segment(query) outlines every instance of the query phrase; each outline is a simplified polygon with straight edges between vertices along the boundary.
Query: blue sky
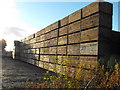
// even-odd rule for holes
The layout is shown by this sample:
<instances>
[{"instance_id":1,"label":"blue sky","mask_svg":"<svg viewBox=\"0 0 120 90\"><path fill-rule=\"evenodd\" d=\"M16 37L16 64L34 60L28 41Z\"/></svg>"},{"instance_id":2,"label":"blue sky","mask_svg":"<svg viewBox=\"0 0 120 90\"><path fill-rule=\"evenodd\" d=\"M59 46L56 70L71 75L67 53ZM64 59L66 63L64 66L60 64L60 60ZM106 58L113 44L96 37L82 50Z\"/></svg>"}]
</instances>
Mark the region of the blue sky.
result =
<instances>
[{"instance_id":1,"label":"blue sky","mask_svg":"<svg viewBox=\"0 0 120 90\"><path fill-rule=\"evenodd\" d=\"M87 0L88 2L68 2L70 1L66 2L61 2L58 0L60 2L41 2L38 0L2 0L2 1L0 4L0 13L1 11L0 18L0 39L4 39L7 41L8 45L6 48L6 50L12 50L14 44L14 40L20 40L26 37L31 34L32 34L53 23L58 20L59 20L72 13L86 6L94 1L96 0L89 1L91 0ZM113 30L118 30L118 3L116 2L110 2L113 3ZM65 1L67 0L63 0Z\"/></svg>"},{"instance_id":2,"label":"blue sky","mask_svg":"<svg viewBox=\"0 0 120 90\"><path fill-rule=\"evenodd\" d=\"M39 29L43 28L52 23L63 18L68 15L86 6L92 2L18 2L16 5L18 9L19 9L22 14L21 16L25 21L26 22L32 25L36 28ZM118 30L118 3L116 2L112 2L113 6L113 30L117 30L116 31Z\"/></svg>"}]
</instances>

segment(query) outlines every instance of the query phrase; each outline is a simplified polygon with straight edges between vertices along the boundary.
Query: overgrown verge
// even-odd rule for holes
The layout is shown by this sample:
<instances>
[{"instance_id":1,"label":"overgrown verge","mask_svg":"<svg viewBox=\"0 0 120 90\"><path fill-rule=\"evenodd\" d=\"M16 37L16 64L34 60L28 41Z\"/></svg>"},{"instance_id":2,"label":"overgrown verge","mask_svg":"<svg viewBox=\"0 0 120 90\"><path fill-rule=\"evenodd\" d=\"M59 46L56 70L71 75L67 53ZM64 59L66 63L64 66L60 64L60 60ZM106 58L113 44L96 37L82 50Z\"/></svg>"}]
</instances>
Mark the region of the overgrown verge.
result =
<instances>
[{"instance_id":1,"label":"overgrown verge","mask_svg":"<svg viewBox=\"0 0 120 90\"><path fill-rule=\"evenodd\" d=\"M71 73L71 70L67 69L65 75L59 74L56 72L58 71L54 71L57 75L55 76L50 76L44 77L44 82L35 84L33 84L33 89L36 90L38 88L52 88L50 89L55 88L76 88L80 89L81 88L85 90L92 88L102 88L107 89L105 88L119 89L120 87L120 71L118 62L113 62L116 61L114 57L113 59L114 56L112 56L109 61L107 65L106 66L103 64L99 64L99 67L96 69L89 70L89 74L83 75L81 74L84 73L84 68L81 66L75 69L74 72L74 76L70 77L69 77ZM69 62L67 65L66 63L66 68L69 68L70 66ZM47 70L46 75L48 75L49 71L48 72ZM68 59L67 61L69 61ZM29 88L28 86L27 88Z\"/></svg>"}]
</instances>

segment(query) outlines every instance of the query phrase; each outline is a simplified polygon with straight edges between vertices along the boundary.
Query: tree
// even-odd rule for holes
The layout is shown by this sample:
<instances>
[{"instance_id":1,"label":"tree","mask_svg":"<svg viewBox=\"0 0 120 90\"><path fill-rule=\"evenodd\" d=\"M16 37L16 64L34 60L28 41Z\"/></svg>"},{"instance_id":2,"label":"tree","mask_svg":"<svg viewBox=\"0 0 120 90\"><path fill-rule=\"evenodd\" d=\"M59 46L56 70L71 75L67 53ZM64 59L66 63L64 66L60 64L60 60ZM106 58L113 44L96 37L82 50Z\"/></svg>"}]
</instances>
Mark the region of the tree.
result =
<instances>
[{"instance_id":1,"label":"tree","mask_svg":"<svg viewBox=\"0 0 120 90\"><path fill-rule=\"evenodd\" d=\"M7 47L6 40L3 39L1 40L0 41L0 49L3 53L5 50L6 45Z\"/></svg>"}]
</instances>

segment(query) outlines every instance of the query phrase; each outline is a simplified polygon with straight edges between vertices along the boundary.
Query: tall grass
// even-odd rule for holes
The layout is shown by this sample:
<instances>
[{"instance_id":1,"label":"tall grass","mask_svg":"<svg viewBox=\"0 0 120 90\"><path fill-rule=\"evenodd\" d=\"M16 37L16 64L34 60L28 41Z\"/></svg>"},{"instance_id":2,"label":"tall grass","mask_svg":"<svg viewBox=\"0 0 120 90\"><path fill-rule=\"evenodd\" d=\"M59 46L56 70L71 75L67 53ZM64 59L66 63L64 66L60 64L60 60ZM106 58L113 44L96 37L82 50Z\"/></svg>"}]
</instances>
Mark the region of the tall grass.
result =
<instances>
[{"instance_id":1,"label":"tall grass","mask_svg":"<svg viewBox=\"0 0 120 90\"><path fill-rule=\"evenodd\" d=\"M110 66L111 68L106 67L105 65L100 65L99 63L99 67L97 69L93 69L89 70L88 71L84 76L83 73L85 73L84 65L80 64L80 66L76 68L75 68L74 72L70 72L72 71L70 70L71 64L70 66L69 62L66 62L66 69L67 67L65 74L66 75L58 74L56 69L54 72L58 75L54 76L52 76L44 77L44 79L45 81L42 83L38 83L35 85L33 85L33 88L34 90L38 88L80 88L78 89L83 88L85 90L87 90L89 88L118 88L116 89L120 88L120 72L119 65L120 64L116 63L112 66ZM49 74L49 70L48 72L47 70L46 75ZM72 75L72 77L73 78L69 77L72 74L70 73L74 73ZM65 60L68 61L70 60ZM108 67L109 65L110 65L109 63Z\"/></svg>"}]
</instances>

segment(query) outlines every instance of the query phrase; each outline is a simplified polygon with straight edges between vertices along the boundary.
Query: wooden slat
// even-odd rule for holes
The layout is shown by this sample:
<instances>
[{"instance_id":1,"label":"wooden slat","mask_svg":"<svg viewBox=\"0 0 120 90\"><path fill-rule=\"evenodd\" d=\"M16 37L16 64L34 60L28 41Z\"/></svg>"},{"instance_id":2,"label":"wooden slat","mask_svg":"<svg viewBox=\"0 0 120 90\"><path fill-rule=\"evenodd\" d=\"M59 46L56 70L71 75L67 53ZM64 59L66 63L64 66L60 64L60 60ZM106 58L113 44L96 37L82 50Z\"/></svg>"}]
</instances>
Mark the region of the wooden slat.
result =
<instances>
[{"instance_id":1,"label":"wooden slat","mask_svg":"<svg viewBox=\"0 0 120 90\"><path fill-rule=\"evenodd\" d=\"M80 56L80 62L79 67L87 69L94 69L98 67L99 63L98 62L98 58L96 57L90 56L92 57L88 56Z\"/></svg>"},{"instance_id":2,"label":"wooden slat","mask_svg":"<svg viewBox=\"0 0 120 90\"><path fill-rule=\"evenodd\" d=\"M80 41L80 32L76 33L75 33L68 35L68 44L75 43L79 43Z\"/></svg>"},{"instance_id":3,"label":"wooden slat","mask_svg":"<svg viewBox=\"0 0 120 90\"><path fill-rule=\"evenodd\" d=\"M66 34L67 34L68 29L68 25L66 26L65 26L59 29L59 36Z\"/></svg>"},{"instance_id":4,"label":"wooden slat","mask_svg":"<svg viewBox=\"0 0 120 90\"><path fill-rule=\"evenodd\" d=\"M81 23L80 22L82 21L78 21L73 23L69 25L68 26L68 33L70 33L78 31L81 29Z\"/></svg>"},{"instance_id":5,"label":"wooden slat","mask_svg":"<svg viewBox=\"0 0 120 90\"><path fill-rule=\"evenodd\" d=\"M98 40L99 28L97 27L98 28L94 28L83 31L81 31L81 42L90 41L94 40Z\"/></svg>"},{"instance_id":6,"label":"wooden slat","mask_svg":"<svg viewBox=\"0 0 120 90\"><path fill-rule=\"evenodd\" d=\"M91 42L93 43L88 43L80 44L80 54L85 55L98 55L98 42Z\"/></svg>"},{"instance_id":7,"label":"wooden slat","mask_svg":"<svg viewBox=\"0 0 120 90\"><path fill-rule=\"evenodd\" d=\"M61 46L57 47L57 49L57 51L58 49L57 54L66 54L66 46Z\"/></svg>"},{"instance_id":8,"label":"wooden slat","mask_svg":"<svg viewBox=\"0 0 120 90\"><path fill-rule=\"evenodd\" d=\"M63 37L58 37L58 45L67 44L67 36L61 36Z\"/></svg>"},{"instance_id":9,"label":"wooden slat","mask_svg":"<svg viewBox=\"0 0 120 90\"><path fill-rule=\"evenodd\" d=\"M67 54L70 55L80 55L80 44L76 44L74 45L69 45L67 46L68 50L67 48Z\"/></svg>"},{"instance_id":10,"label":"wooden slat","mask_svg":"<svg viewBox=\"0 0 120 90\"><path fill-rule=\"evenodd\" d=\"M94 14L96 15L93 15L89 17L82 19L81 24L81 29L85 29L90 28L96 26L100 25L99 24L99 14Z\"/></svg>"},{"instance_id":11,"label":"wooden slat","mask_svg":"<svg viewBox=\"0 0 120 90\"><path fill-rule=\"evenodd\" d=\"M56 54L57 52L57 47L49 47L49 54Z\"/></svg>"},{"instance_id":12,"label":"wooden slat","mask_svg":"<svg viewBox=\"0 0 120 90\"><path fill-rule=\"evenodd\" d=\"M60 22L61 26L66 25L69 23L69 16L66 17L60 20Z\"/></svg>"},{"instance_id":13,"label":"wooden slat","mask_svg":"<svg viewBox=\"0 0 120 90\"><path fill-rule=\"evenodd\" d=\"M81 19L81 10L79 10L69 15L69 23L73 22L77 20Z\"/></svg>"}]
</instances>

